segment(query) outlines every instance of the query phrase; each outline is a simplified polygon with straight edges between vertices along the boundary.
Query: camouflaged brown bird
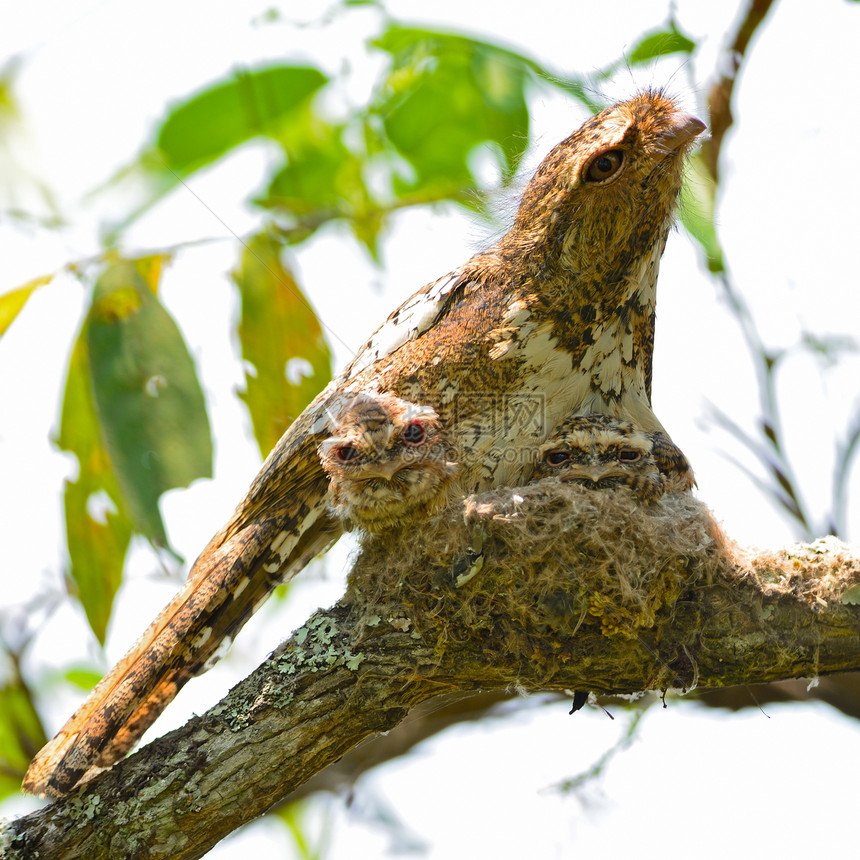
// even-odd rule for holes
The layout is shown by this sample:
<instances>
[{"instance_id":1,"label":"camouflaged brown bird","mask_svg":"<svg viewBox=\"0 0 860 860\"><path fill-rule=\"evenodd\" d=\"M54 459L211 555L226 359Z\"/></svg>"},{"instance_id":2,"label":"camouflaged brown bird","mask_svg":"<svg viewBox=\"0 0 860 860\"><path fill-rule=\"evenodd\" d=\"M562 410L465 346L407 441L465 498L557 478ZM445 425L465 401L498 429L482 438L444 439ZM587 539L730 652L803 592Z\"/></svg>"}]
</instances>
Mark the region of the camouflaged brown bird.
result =
<instances>
[{"instance_id":1,"label":"camouflaged brown bird","mask_svg":"<svg viewBox=\"0 0 860 860\"><path fill-rule=\"evenodd\" d=\"M646 433L663 432L650 406L656 280L681 185L684 157L704 126L661 92L647 91L596 114L548 154L527 186L510 232L452 273L418 291L387 319L347 368L302 413L271 452L234 515L198 557L184 586L118 665L111 670L54 739L35 757L23 785L29 792L61 795L124 755L183 685L222 656L240 628L277 585L290 578L337 537L342 527L327 511L327 481L316 452L320 441L331 434L333 420L358 392L387 393L432 407L456 452L458 493L523 483L533 469L533 453L562 418L574 412L599 412L631 420Z\"/></svg>"},{"instance_id":2,"label":"camouflaged brown bird","mask_svg":"<svg viewBox=\"0 0 860 860\"><path fill-rule=\"evenodd\" d=\"M692 468L682 451L662 432L646 433L631 422L600 414L570 416L556 428L541 448L533 479L556 477L565 482L572 482L595 488L627 487L644 502L654 501L666 493L690 491L695 485Z\"/></svg>"}]
</instances>

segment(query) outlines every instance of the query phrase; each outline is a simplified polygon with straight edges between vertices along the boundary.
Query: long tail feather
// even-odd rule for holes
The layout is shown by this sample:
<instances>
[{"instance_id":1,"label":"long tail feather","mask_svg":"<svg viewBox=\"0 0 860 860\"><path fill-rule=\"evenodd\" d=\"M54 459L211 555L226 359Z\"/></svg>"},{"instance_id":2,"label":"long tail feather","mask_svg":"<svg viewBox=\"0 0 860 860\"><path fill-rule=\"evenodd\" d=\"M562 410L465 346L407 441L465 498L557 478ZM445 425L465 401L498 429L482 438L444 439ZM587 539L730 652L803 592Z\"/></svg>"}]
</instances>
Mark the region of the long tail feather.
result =
<instances>
[{"instance_id":1,"label":"long tail feather","mask_svg":"<svg viewBox=\"0 0 860 860\"><path fill-rule=\"evenodd\" d=\"M288 580L339 536L340 526L325 512L324 487L313 487L309 496L315 500L306 508L302 531L286 532L290 524L275 515L250 524L219 544L216 537L196 562L185 584L118 664L104 678L52 741L37 754L24 780L23 789L34 793L60 796L69 792L83 779L120 759L129 751L189 679L209 669L228 649L237 633L277 585Z\"/></svg>"}]
</instances>

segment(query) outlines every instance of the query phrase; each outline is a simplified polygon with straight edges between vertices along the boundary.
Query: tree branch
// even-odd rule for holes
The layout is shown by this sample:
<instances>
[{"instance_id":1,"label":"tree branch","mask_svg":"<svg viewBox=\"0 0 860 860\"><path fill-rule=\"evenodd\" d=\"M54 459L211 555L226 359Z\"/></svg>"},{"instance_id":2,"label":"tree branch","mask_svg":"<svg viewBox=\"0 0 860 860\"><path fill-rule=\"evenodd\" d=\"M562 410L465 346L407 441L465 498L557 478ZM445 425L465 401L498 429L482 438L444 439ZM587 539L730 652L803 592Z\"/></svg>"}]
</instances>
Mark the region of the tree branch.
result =
<instances>
[{"instance_id":1,"label":"tree branch","mask_svg":"<svg viewBox=\"0 0 860 860\"><path fill-rule=\"evenodd\" d=\"M735 84L745 57L750 42L769 11L774 0L750 0L746 13L738 27L731 45L725 52L723 72L713 86L708 96L708 103L710 119L710 136L702 145L702 153L711 177L717 182L719 177L719 160L724 136L734 121L731 108L731 102Z\"/></svg>"},{"instance_id":2,"label":"tree branch","mask_svg":"<svg viewBox=\"0 0 860 860\"><path fill-rule=\"evenodd\" d=\"M747 554L726 543L704 505L686 495L672 495L644 507L627 490L595 491L549 482L468 499L465 509L441 514L419 534L394 534L366 543L354 567L346 596L332 608L317 612L215 708L156 741L60 801L8 825L0 837L7 858L198 858L234 829L260 815L365 739L396 726L417 704L444 694L494 690L633 692L641 690L746 684L860 668L860 559L836 542L824 541L783 551Z\"/></svg>"}]
</instances>

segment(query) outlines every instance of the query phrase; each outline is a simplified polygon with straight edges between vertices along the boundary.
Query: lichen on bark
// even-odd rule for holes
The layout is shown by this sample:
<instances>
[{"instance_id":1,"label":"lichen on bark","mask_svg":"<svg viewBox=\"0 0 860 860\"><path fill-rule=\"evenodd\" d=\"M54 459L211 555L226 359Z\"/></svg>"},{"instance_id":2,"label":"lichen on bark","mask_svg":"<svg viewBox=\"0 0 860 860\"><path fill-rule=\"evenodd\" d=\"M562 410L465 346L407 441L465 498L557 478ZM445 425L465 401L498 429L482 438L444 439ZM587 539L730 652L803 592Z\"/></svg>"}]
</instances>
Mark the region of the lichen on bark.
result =
<instances>
[{"instance_id":1,"label":"lichen on bark","mask_svg":"<svg viewBox=\"0 0 860 860\"><path fill-rule=\"evenodd\" d=\"M331 608L318 611L257 669L208 712L147 746L60 801L10 824L1 836L8 858L198 858L231 831L259 815L368 738L393 729L417 705L445 694L503 690L635 692L641 690L743 684L860 668L860 559L833 539L774 551L743 550L725 539L706 506L688 494L668 495L646 506L625 489L594 491L548 481L476 496L425 523L420 533L396 533L363 542L343 598Z\"/></svg>"}]
</instances>

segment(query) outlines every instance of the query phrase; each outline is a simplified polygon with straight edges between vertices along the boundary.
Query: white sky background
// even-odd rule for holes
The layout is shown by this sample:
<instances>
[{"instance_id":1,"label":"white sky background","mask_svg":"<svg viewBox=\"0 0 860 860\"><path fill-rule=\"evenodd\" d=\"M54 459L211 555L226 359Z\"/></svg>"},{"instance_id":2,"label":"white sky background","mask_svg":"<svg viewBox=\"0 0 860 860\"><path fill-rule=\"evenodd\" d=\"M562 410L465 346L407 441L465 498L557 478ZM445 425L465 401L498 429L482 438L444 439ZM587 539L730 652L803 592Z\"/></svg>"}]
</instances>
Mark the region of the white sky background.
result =
<instances>
[{"instance_id":1,"label":"white sky background","mask_svg":"<svg viewBox=\"0 0 860 860\"><path fill-rule=\"evenodd\" d=\"M436 858L568 856L586 851L633 850L641 857L781 855L788 858L836 852L854 839L860 727L821 705L713 714L672 699L668 710L651 709L635 747L620 755L593 789L590 805L541 790L586 768L624 732L624 714L612 722L593 709L568 718L563 707L535 708L499 721L450 731L359 784L356 807L382 798ZM347 16L333 27L293 29L285 23L250 26L268 2L40 2L0 5L0 59L23 55L17 93L26 116L20 138L0 142L0 194L31 210L38 202L3 164L5 143L56 193L71 227L59 234L0 221L0 292L99 251L98 231L105 212L81 198L134 157L167 105L240 65L289 56L336 68L348 57L354 71L351 99L362 100L378 69L364 54L362 39L375 31L372 11ZM720 232L731 268L770 346L791 346L803 332L856 337L860 313L855 243L860 181L852 153L860 136L860 6L838 0L782 0L760 33L739 85L735 128L724 147ZM758 406L751 365L739 334L685 235L672 235L660 273L654 409L697 469L699 494L740 542L774 546L794 539L792 529L721 452L744 458L736 444L704 423L710 400L752 430ZM67 356L83 310L84 292L66 275L37 293L0 344L0 602L10 607L60 585L64 562L60 488L76 467L49 445L48 431L56 429ZM173 544L191 561L226 519L260 465L235 390L243 380L228 331L237 311L226 274L238 255L230 233L191 195L179 188L129 232L123 248L146 251L201 237L222 240L180 255L165 277L163 293L200 365L216 438L216 478L165 498L163 508ZM385 270L376 270L343 229L328 228L297 254L298 276L326 324L353 348L408 294L454 267L493 238L485 226L452 209L403 213L394 221L383 248ZM387 6L396 18L498 39L565 74L602 67L666 19L664 2L532 3L392 2ZM823 373L810 357L791 358L779 379L793 464L815 512L828 506L833 445L858 401L858 359ZM210 705L260 661L314 606L330 604L342 592L343 549L325 570L301 576L289 606L269 606L246 629L230 658L188 688L157 725L158 735ZM140 551L119 597L103 661L75 606L60 608L33 649L33 665L116 661L177 587ZM623 99L639 86L665 84L699 115L735 5L686 2L676 4L681 29L704 44L692 68L680 71L672 59L616 78L609 93ZM239 236L253 229L259 217L242 202L261 182L273 150L253 142L219 166L190 180L195 193ZM336 802L312 815L309 830L332 826L329 859L374 857L387 846L387 833ZM541 89L530 103L536 142L528 169L584 119L577 106ZM263 822L222 843L210 857L288 856L283 830ZM72 711L80 694L70 689L44 714L53 732ZM856 468L848 538L858 541ZM325 4L303 3L304 19L317 18ZM5 806L6 814L34 808L23 800ZM350 355L332 339L339 365Z\"/></svg>"}]
</instances>

